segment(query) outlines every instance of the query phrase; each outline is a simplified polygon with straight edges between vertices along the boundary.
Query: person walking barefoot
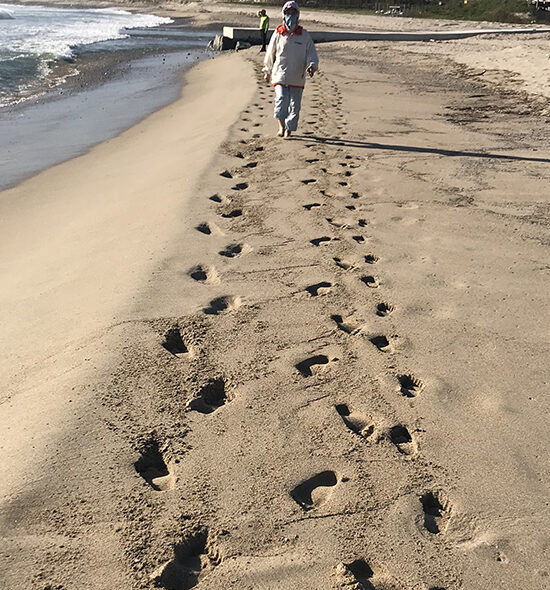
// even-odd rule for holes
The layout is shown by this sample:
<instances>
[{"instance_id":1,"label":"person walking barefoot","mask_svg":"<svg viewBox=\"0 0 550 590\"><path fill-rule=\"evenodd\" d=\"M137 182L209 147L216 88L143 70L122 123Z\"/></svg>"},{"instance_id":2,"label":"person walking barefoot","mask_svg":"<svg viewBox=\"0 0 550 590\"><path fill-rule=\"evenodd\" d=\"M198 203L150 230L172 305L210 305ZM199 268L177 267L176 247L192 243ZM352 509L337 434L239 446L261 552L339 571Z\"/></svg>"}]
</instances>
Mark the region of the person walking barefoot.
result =
<instances>
[{"instance_id":1,"label":"person walking barefoot","mask_svg":"<svg viewBox=\"0 0 550 590\"><path fill-rule=\"evenodd\" d=\"M289 138L297 129L300 113L303 90L305 86L306 76L312 77L318 69L318 56L313 42L310 35L299 23L300 11L298 5L294 0L290 0L284 4L282 9L283 23L276 28L271 38L264 60L264 80L275 88L274 118L278 121L279 128L277 136Z\"/></svg>"}]
</instances>

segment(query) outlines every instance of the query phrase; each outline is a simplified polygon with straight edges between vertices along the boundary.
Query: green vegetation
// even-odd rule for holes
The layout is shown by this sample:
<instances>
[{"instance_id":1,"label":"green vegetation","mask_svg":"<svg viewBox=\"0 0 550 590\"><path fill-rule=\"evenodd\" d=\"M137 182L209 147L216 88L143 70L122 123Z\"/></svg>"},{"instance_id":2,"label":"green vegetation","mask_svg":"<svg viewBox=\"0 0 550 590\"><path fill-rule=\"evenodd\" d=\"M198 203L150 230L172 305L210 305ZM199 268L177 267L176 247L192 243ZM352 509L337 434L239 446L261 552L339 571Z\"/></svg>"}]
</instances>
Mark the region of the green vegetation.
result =
<instances>
[{"instance_id":1,"label":"green vegetation","mask_svg":"<svg viewBox=\"0 0 550 590\"><path fill-rule=\"evenodd\" d=\"M467 0L467 3L463 0L433 0L429 2L412 2L406 14L410 16L467 20L520 23L530 21L533 17L528 11L528 6L526 0Z\"/></svg>"},{"instance_id":2,"label":"green vegetation","mask_svg":"<svg viewBox=\"0 0 550 590\"><path fill-rule=\"evenodd\" d=\"M454 20L464 20L521 23L533 22L535 16L526 0L462 0L402 0L349 0L298 0L302 8L354 13L376 13L389 11L389 6L400 5L403 10L405 17L440 18ZM283 0L279 3L275 0L256 0L253 5L274 6L279 7ZM240 0L225 0L229 3L247 3ZM550 14L550 11L541 11L540 15Z\"/></svg>"}]
</instances>

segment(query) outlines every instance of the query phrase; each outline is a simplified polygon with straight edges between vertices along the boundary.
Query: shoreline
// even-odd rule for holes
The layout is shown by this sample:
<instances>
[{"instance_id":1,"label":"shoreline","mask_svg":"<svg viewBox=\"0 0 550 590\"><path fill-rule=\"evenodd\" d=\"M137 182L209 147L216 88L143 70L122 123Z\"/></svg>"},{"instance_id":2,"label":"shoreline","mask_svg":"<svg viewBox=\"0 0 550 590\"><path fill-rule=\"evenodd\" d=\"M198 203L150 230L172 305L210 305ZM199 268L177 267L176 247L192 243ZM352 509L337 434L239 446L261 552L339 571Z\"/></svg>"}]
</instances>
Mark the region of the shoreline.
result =
<instances>
[{"instance_id":1,"label":"shoreline","mask_svg":"<svg viewBox=\"0 0 550 590\"><path fill-rule=\"evenodd\" d=\"M149 274L182 213L180 208L188 206L184 197L192 188L227 129L242 107L241 102L250 92L244 84L227 104L227 109L212 119L209 112L215 107L218 91L227 81L231 66L239 57L235 55L202 62L185 74L186 84L179 99L154 113L114 138L92 147L87 153L45 170L3 192L1 198L3 269L2 309L11 311L3 320L2 344L11 350L2 365L11 392L23 391L43 360L55 372L51 359L58 355L70 358L69 364L77 375L82 361L76 361L71 349L80 357L78 343L84 326L93 333L106 329L117 316L121 322L130 311L136 293ZM20 320L35 327L26 337L16 336ZM188 160L185 185L181 187L178 162ZM162 201L149 198L158 186L164 186ZM26 359L25 351L32 343L33 359ZM190 137L180 134L180 129L189 129ZM63 306L63 314L58 318L55 309ZM147 177L142 180L138 172L147 170ZM150 154L151 140L157 148ZM79 297L78 292L86 292L85 300Z\"/></svg>"},{"instance_id":2,"label":"shoreline","mask_svg":"<svg viewBox=\"0 0 550 590\"><path fill-rule=\"evenodd\" d=\"M158 35L161 41L157 47L131 47L127 49L101 50L98 43L93 51L87 47L76 58L77 71L59 84L47 89L40 95L0 109L0 120L3 126L2 146L6 156L0 165L0 190L7 189L47 168L83 154L95 145L112 138L176 99L181 91L184 72L201 60L213 58L214 54L207 53L205 49L197 49L195 39L183 32L178 48L168 36L169 45L163 46L165 32L160 28ZM178 27L178 18L173 26Z\"/></svg>"}]
</instances>

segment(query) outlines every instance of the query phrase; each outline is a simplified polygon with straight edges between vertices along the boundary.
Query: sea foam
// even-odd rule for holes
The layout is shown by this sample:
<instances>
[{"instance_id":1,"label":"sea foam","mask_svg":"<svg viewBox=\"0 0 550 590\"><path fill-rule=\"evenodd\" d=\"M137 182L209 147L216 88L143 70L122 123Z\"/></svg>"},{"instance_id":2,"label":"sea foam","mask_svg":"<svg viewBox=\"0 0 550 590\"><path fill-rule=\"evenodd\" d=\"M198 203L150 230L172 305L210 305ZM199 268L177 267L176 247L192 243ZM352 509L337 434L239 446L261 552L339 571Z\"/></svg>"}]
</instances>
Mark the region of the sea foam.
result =
<instances>
[{"instance_id":1,"label":"sea foam","mask_svg":"<svg viewBox=\"0 0 550 590\"><path fill-rule=\"evenodd\" d=\"M130 29L144 29L172 22L170 18L144 14L134 14L124 10L112 8L96 9L84 9L56 8L41 6L28 6L0 4L0 107L15 103L44 89L49 85L46 80L52 70L52 65L58 60L73 61L79 51L95 43L128 38Z\"/></svg>"}]
</instances>

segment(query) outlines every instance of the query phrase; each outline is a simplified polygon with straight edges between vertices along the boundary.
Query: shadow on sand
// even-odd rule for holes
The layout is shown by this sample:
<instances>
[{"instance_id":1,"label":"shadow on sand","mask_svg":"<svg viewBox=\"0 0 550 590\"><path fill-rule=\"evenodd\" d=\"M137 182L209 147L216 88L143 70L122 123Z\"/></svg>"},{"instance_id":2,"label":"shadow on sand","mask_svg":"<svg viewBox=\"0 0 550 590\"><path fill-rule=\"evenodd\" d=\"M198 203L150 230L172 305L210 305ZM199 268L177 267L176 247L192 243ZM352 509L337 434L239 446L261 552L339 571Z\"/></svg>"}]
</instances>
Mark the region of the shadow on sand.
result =
<instances>
[{"instance_id":1,"label":"shadow on sand","mask_svg":"<svg viewBox=\"0 0 550 590\"><path fill-rule=\"evenodd\" d=\"M292 139L297 140L318 143L324 145L329 145L376 150L382 150L400 152L432 154L450 157L467 157L502 160L546 163L550 163L550 158L544 158L530 157L482 152L455 150L427 147L401 145L397 144L385 144L373 142L366 142L349 139L343 139L335 137L323 137L312 135L294 135Z\"/></svg>"}]
</instances>

